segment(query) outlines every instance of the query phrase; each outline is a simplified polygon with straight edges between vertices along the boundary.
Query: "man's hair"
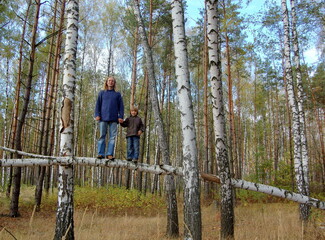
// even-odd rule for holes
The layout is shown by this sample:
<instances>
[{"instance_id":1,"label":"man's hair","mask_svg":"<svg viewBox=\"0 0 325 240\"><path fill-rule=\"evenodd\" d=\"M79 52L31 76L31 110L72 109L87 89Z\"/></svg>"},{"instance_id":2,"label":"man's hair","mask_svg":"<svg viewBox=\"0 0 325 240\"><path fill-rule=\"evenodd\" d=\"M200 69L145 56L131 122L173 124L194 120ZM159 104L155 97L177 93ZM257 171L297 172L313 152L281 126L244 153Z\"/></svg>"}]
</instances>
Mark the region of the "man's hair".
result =
<instances>
[{"instance_id":1,"label":"man's hair","mask_svg":"<svg viewBox=\"0 0 325 240\"><path fill-rule=\"evenodd\" d=\"M103 89L104 90L108 90L107 82L109 79L113 79L114 80L114 84L113 88L115 91L116 84L116 80L113 76L109 76L109 78L108 76L104 82Z\"/></svg>"}]
</instances>

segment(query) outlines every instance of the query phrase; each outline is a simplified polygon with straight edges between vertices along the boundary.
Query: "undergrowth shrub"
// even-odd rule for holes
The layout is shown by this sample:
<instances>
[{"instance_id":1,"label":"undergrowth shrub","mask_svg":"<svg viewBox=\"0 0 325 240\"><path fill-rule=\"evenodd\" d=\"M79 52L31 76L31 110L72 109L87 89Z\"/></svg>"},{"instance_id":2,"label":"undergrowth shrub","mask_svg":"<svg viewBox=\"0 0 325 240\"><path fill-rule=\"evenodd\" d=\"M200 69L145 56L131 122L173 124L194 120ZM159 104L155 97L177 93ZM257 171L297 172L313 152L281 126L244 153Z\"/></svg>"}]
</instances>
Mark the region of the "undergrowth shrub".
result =
<instances>
[{"instance_id":1,"label":"undergrowth shrub","mask_svg":"<svg viewBox=\"0 0 325 240\"><path fill-rule=\"evenodd\" d=\"M117 187L111 186L109 187L94 188L88 187L75 187L74 196L74 207L78 209L97 209L98 212L108 212L111 214L123 214L128 213L138 215L150 215L167 211L166 210L164 197L148 193L145 195L134 189L129 190L123 187ZM35 204L34 197L35 187L23 186L21 193L20 204L21 208L33 209ZM54 192L49 194L43 193L41 208L44 210L56 211L57 207L57 189ZM11 200L1 197L2 204L9 206Z\"/></svg>"}]
</instances>

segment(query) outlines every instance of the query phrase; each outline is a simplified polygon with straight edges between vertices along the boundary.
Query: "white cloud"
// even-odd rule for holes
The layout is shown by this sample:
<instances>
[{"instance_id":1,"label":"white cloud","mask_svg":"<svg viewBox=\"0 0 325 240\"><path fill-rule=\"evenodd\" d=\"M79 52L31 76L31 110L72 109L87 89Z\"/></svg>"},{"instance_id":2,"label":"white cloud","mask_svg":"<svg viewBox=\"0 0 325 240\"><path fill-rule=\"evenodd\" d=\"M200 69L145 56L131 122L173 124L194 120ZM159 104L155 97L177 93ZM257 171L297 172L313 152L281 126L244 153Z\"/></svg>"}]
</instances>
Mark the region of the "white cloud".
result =
<instances>
[{"instance_id":1,"label":"white cloud","mask_svg":"<svg viewBox=\"0 0 325 240\"><path fill-rule=\"evenodd\" d=\"M319 55L316 49L317 48L313 48L309 49L304 52L304 56L306 63L311 64L313 64L317 62L319 57Z\"/></svg>"}]
</instances>

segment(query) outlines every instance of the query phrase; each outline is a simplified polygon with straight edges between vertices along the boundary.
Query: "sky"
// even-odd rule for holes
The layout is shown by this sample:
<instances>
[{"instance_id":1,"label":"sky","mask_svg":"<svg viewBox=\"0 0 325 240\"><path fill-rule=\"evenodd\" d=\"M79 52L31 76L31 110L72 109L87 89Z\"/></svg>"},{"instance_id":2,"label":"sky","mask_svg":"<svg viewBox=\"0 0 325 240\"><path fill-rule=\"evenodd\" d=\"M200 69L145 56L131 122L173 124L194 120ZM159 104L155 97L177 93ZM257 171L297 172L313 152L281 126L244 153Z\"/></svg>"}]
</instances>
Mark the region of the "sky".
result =
<instances>
[{"instance_id":1,"label":"sky","mask_svg":"<svg viewBox=\"0 0 325 240\"><path fill-rule=\"evenodd\" d=\"M199 12L201 11L199 10L204 8L204 0L188 0L187 3L188 6L185 15L185 17L187 20L186 26L189 27L194 26L196 21L200 16ZM264 8L263 7L265 1L261 0L252 0L250 4L244 8L243 7L242 13L245 14L252 14L256 13L260 10ZM313 47L304 52L304 56L306 60L307 63L312 64L318 62L318 55L315 47Z\"/></svg>"}]
</instances>

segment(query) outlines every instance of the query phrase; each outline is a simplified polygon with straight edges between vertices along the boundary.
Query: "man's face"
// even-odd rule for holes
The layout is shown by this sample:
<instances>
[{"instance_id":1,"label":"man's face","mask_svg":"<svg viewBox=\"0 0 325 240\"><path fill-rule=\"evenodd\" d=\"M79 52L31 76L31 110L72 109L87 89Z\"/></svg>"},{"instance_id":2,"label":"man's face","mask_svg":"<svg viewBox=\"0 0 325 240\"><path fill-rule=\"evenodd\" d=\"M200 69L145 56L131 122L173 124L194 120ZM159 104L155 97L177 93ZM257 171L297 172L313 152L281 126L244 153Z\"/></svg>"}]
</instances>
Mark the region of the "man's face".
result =
<instances>
[{"instance_id":1,"label":"man's face","mask_svg":"<svg viewBox=\"0 0 325 240\"><path fill-rule=\"evenodd\" d=\"M115 82L115 80L111 78L107 80L107 84L108 88L114 88Z\"/></svg>"}]
</instances>

